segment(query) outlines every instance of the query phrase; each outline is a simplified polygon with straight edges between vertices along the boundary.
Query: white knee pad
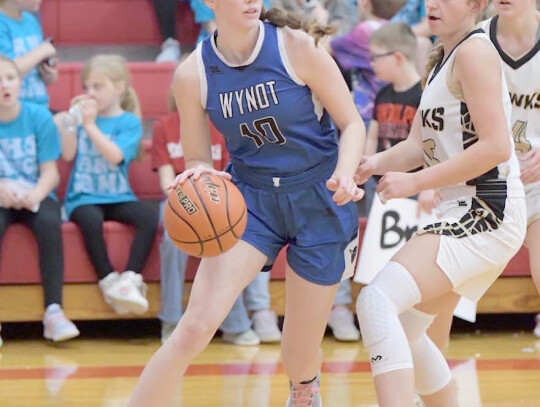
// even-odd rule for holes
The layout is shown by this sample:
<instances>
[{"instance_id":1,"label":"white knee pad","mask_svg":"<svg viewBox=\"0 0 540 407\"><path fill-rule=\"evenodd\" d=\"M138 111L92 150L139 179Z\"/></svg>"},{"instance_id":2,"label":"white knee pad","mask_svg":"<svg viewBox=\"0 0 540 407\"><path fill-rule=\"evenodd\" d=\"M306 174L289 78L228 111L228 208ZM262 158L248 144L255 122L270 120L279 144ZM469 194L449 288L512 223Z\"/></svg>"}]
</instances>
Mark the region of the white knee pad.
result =
<instances>
[{"instance_id":1,"label":"white knee pad","mask_svg":"<svg viewBox=\"0 0 540 407\"><path fill-rule=\"evenodd\" d=\"M399 318L409 341L410 348L413 360L415 373L415 385L417 393L421 395L428 395L433 394L442 389L452 381L452 376L448 365L444 357L440 351L427 335L427 330L434 320L435 316L411 308L401 314Z\"/></svg>"},{"instance_id":2,"label":"white knee pad","mask_svg":"<svg viewBox=\"0 0 540 407\"><path fill-rule=\"evenodd\" d=\"M410 308L421 300L421 294L413 278L404 267L395 262L390 262L381 271L370 285L363 288L357 300L356 308L364 345L368 348L373 376L392 371L408 368L413 368L413 362L408 342L398 317L403 311Z\"/></svg>"}]
</instances>

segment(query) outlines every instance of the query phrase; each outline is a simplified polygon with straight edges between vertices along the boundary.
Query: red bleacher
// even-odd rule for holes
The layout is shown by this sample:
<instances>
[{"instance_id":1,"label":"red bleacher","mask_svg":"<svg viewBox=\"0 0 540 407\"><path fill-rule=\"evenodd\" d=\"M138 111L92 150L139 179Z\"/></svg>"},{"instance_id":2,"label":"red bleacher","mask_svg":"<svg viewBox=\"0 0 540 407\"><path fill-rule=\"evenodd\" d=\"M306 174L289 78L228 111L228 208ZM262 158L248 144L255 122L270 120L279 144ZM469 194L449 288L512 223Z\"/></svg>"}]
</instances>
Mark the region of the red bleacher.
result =
<instances>
[{"instance_id":1,"label":"red bleacher","mask_svg":"<svg viewBox=\"0 0 540 407\"><path fill-rule=\"evenodd\" d=\"M41 12L43 28L46 35L54 38L55 44L66 45L105 44L159 44L161 40L157 21L152 4L152 0L45 0ZM187 46L195 44L199 31L199 27L194 21L193 15L188 2L181 2L178 7L177 16L177 33L179 41Z\"/></svg>"},{"instance_id":2,"label":"red bleacher","mask_svg":"<svg viewBox=\"0 0 540 407\"><path fill-rule=\"evenodd\" d=\"M175 67L175 63L168 63L158 64L150 62L130 62L129 67L131 75L131 83L139 98L143 117L149 119L155 119L167 114L168 110L167 103L169 89L171 85ZM84 63L61 63L59 67L59 80L51 86L48 89L51 100L51 109L58 111L68 109L72 98L83 93L80 73Z\"/></svg>"}]
</instances>

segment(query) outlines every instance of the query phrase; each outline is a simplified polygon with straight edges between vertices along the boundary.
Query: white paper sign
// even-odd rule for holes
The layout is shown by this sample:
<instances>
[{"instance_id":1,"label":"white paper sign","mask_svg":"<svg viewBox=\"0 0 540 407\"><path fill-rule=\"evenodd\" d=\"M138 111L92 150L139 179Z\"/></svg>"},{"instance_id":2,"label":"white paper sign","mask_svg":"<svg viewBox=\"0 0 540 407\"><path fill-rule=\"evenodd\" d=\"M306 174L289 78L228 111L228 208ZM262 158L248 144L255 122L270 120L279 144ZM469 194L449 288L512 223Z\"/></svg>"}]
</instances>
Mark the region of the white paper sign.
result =
<instances>
[{"instance_id":1,"label":"white paper sign","mask_svg":"<svg viewBox=\"0 0 540 407\"><path fill-rule=\"evenodd\" d=\"M417 219L416 214L417 201L410 199L392 199L383 205L376 194L371 208L354 279L356 283L369 284L377 274L412 236L417 230L437 220L436 216L423 214ZM462 298L455 311L454 315L470 322L474 322L476 318L476 304L469 300Z\"/></svg>"}]
</instances>

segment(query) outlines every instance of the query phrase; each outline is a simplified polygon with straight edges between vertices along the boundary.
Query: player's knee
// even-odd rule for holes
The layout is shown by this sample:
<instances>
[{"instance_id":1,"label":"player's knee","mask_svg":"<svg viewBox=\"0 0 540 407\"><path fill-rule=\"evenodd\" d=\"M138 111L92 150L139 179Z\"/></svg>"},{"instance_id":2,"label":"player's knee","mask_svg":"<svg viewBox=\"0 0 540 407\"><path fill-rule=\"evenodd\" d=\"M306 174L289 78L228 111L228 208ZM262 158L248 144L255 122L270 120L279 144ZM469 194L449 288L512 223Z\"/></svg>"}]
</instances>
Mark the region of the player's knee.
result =
<instances>
[{"instance_id":1,"label":"player's knee","mask_svg":"<svg viewBox=\"0 0 540 407\"><path fill-rule=\"evenodd\" d=\"M408 340L411 344L422 339L433 322L435 318L435 316L418 310L413 308L404 311L399 317L404 330Z\"/></svg>"},{"instance_id":2,"label":"player's knee","mask_svg":"<svg viewBox=\"0 0 540 407\"><path fill-rule=\"evenodd\" d=\"M389 314L397 315L397 312L385 294L375 287L370 285L362 289L357 299L356 306L357 315L364 345L368 347L385 339L390 332L390 328L388 324L383 322L389 319Z\"/></svg>"},{"instance_id":3,"label":"player's knee","mask_svg":"<svg viewBox=\"0 0 540 407\"><path fill-rule=\"evenodd\" d=\"M398 320L396 316L409 309L421 300L421 293L414 279L404 267L398 263L394 262L389 262L377 276L369 286L363 288L357 300L356 307L360 326L362 334L366 346L384 339L391 327L390 321Z\"/></svg>"},{"instance_id":4,"label":"player's knee","mask_svg":"<svg viewBox=\"0 0 540 407\"><path fill-rule=\"evenodd\" d=\"M172 338L176 347L182 349L188 349L191 347L199 347L209 342L217 330L219 325L214 323L209 319L202 316L190 315L186 313L182 318L180 325L175 331L172 336Z\"/></svg>"}]
</instances>

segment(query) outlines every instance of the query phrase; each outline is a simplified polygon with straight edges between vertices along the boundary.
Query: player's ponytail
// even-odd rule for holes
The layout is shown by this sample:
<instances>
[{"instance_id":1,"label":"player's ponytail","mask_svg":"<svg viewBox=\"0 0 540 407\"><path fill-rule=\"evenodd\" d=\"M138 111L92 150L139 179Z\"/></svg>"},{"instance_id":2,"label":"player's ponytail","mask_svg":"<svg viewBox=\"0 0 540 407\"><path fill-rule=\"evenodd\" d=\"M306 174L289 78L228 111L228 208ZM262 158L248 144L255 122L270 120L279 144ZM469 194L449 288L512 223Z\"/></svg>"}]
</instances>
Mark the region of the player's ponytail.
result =
<instances>
[{"instance_id":1,"label":"player's ponytail","mask_svg":"<svg viewBox=\"0 0 540 407\"><path fill-rule=\"evenodd\" d=\"M287 12L277 8L273 8L266 10L262 7L260 18L262 21L266 21L278 27L284 27L286 26L292 29L300 29L304 31L314 38L317 46L319 41L326 36L334 34L336 31L336 27L329 25L324 25L319 23L314 20L308 20L303 14L296 12Z\"/></svg>"},{"instance_id":2,"label":"player's ponytail","mask_svg":"<svg viewBox=\"0 0 540 407\"><path fill-rule=\"evenodd\" d=\"M429 55L423 80L422 82L424 87L426 86L428 78L431 72L435 66L443 61L444 55L444 50L443 45L441 41L437 41L434 45Z\"/></svg>"}]
</instances>

